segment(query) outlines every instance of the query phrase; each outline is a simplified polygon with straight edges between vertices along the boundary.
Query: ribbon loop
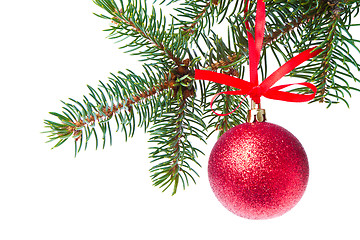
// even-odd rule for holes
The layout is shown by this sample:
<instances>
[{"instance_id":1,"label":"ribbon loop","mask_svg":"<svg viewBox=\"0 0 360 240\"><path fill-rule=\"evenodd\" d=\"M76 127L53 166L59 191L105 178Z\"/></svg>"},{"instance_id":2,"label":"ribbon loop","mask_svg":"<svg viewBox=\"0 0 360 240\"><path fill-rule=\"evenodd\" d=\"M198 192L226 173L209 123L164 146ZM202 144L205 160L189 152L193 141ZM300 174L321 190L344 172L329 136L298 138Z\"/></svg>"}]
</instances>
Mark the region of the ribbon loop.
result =
<instances>
[{"instance_id":1,"label":"ribbon loop","mask_svg":"<svg viewBox=\"0 0 360 240\"><path fill-rule=\"evenodd\" d=\"M258 0L257 4L255 24L255 32L254 36L249 32L250 28L248 20L245 23L248 37L250 74L250 82L224 74L203 70L195 69L195 79L201 80L205 80L240 89L236 91L228 91L219 93L214 96L210 103L212 111L217 115L224 116L231 114L239 108L243 100L237 108L230 113L220 114L216 113L212 108L215 98L221 94L240 95L246 95L244 99L248 96L257 104L259 104L261 96L271 99L280 100L290 102L306 102L314 99L317 89L313 84L306 82L289 84L272 87L275 83L302 63L316 56L324 50L321 49L315 50L315 47L302 52L289 60L268 77L259 85L257 68L259 64L265 29L265 18L266 14L265 9L265 4L262 0ZM302 85L312 90L313 94L300 94L281 91L280 90L293 85ZM245 13L246 14L248 10L249 0L246 0Z\"/></svg>"},{"instance_id":2,"label":"ribbon loop","mask_svg":"<svg viewBox=\"0 0 360 240\"><path fill-rule=\"evenodd\" d=\"M221 92L214 95L210 103L210 106L213 113L219 116L226 116L231 114L235 112L240 107L242 103L245 100L246 96L235 109L228 113L222 114L216 113L213 109L213 104L215 100L218 96L222 94L233 95L242 95L242 91L224 91L226 92Z\"/></svg>"}]
</instances>

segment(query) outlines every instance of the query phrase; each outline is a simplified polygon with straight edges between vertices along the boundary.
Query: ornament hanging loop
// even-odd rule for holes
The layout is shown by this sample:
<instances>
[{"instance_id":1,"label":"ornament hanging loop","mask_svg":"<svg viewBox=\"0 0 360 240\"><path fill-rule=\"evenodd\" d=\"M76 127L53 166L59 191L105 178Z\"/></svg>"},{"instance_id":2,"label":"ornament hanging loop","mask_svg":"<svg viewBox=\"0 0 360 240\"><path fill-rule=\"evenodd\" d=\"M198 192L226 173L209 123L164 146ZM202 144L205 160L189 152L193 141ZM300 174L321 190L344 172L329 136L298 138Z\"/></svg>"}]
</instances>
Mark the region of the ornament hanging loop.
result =
<instances>
[{"instance_id":1,"label":"ornament hanging loop","mask_svg":"<svg viewBox=\"0 0 360 240\"><path fill-rule=\"evenodd\" d=\"M264 122L267 120L266 117L265 109L261 109L261 107L260 103L255 103L252 99L251 101L251 108L252 109L248 110L247 121L248 123L259 122Z\"/></svg>"},{"instance_id":2,"label":"ornament hanging loop","mask_svg":"<svg viewBox=\"0 0 360 240\"><path fill-rule=\"evenodd\" d=\"M273 85L302 63L320 54L323 50L316 47L310 48L289 59L289 60L259 84L258 81L258 69L263 43L265 28L265 22L266 12L264 0L258 0L256 8L255 31L255 35L251 34L249 22L245 20L245 23L248 35L249 57L250 73L250 82L224 74L219 73L207 70L203 70L195 69L195 79L201 80L205 80L235 88L240 90L221 92L216 94L210 102L211 109L212 109L212 105L216 97L221 94L250 96L252 102L252 106L247 118L247 122L262 122L266 121L265 110L260 108L260 98L263 96L270 99L280 100L290 102L306 102L315 98L317 90L316 86L307 82L281 85L273 87ZM302 94L286 92L280 90L293 85L302 85L312 90L313 94ZM214 113L220 116L226 116L237 110L235 109L229 113L221 114ZM245 7L246 7L245 12L248 12L248 5L250 1L246 0Z\"/></svg>"}]
</instances>

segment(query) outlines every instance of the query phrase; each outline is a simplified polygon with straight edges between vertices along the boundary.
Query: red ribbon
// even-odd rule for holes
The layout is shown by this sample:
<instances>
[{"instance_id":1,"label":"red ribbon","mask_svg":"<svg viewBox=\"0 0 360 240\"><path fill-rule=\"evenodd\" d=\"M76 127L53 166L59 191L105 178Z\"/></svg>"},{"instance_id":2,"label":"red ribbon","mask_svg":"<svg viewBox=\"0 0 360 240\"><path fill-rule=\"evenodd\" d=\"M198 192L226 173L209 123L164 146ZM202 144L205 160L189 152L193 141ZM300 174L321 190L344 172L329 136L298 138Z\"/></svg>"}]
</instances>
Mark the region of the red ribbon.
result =
<instances>
[{"instance_id":1,"label":"red ribbon","mask_svg":"<svg viewBox=\"0 0 360 240\"><path fill-rule=\"evenodd\" d=\"M249 54L250 76L250 82L227 75L205 70L195 70L195 79L202 80L206 80L240 89L242 90L221 92L215 95L211 101L211 108L216 97L221 94L236 95L249 95L256 104L260 104L260 97L263 96L270 99L280 100L290 102L304 102L312 100L315 97L317 90L316 86L307 82L289 84L271 87L284 76L302 63L317 55L323 51L322 49L315 50L316 47L314 47L302 52L288 61L268 77L259 85L258 82L258 73L257 68L260 61L260 55L263 44L265 25L265 3L261 0L257 0L257 6L255 24L255 40L250 31L250 27L248 21L244 22L247 29ZM311 94L299 94L281 91L280 90L293 85L301 85L307 87L314 92ZM236 109L229 113L223 114L214 113L221 116L223 116L231 114L239 108L239 105ZM246 0L245 16L248 10L249 0Z\"/></svg>"}]
</instances>

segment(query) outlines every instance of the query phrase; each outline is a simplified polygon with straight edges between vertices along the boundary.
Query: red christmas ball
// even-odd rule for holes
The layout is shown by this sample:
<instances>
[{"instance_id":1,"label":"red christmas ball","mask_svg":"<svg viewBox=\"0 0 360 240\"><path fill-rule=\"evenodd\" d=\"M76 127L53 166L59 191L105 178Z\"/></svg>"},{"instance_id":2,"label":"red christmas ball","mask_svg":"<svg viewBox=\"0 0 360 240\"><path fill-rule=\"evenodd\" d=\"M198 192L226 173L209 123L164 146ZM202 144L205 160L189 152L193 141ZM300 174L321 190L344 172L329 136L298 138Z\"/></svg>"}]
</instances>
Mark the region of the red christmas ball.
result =
<instances>
[{"instance_id":1,"label":"red christmas ball","mask_svg":"<svg viewBox=\"0 0 360 240\"><path fill-rule=\"evenodd\" d=\"M213 191L220 202L230 211L239 216L250 219L267 219L279 216L288 211L296 205L301 198L306 188L309 175L309 168L306 154L301 144L294 135L285 129L277 125L265 122L255 122L242 124L230 129L219 138L211 152L208 168L209 180Z\"/></svg>"}]
</instances>

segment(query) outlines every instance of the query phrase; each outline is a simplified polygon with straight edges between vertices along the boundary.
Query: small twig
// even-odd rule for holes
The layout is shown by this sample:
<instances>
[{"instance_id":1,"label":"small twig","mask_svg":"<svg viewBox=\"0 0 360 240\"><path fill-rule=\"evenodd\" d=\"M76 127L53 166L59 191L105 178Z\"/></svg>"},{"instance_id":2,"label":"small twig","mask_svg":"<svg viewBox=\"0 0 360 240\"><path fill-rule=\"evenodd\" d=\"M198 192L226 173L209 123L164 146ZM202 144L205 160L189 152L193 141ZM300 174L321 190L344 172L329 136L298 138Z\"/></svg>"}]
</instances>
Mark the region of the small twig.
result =
<instances>
[{"instance_id":1,"label":"small twig","mask_svg":"<svg viewBox=\"0 0 360 240\"><path fill-rule=\"evenodd\" d=\"M215 5L214 2L215 1L209 1L204 7L204 8L195 18L193 22L190 26L185 26L181 27L181 29L185 29L184 32L192 34L194 33L193 27L194 29L195 27L198 23L198 21L206 12L211 3ZM217 6L217 1L216 4Z\"/></svg>"},{"instance_id":2,"label":"small twig","mask_svg":"<svg viewBox=\"0 0 360 240\"><path fill-rule=\"evenodd\" d=\"M144 31L136 26L134 22L133 22L129 19L125 19L121 11L120 13L122 17L123 18L120 18L117 16L114 17L115 23L117 20L117 23L123 22L128 25L132 27L134 31L135 31L140 34L160 50L164 52L170 59L172 59L177 66L180 66L181 62L181 60L180 59L175 57L172 52L166 49L162 43L158 43L152 40L148 32ZM115 14L120 14L116 12L115 12Z\"/></svg>"},{"instance_id":3,"label":"small twig","mask_svg":"<svg viewBox=\"0 0 360 240\"><path fill-rule=\"evenodd\" d=\"M302 24L306 22L310 19L314 17L317 13L313 13L315 14L306 15L299 17L288 23L281 29L277 30L270 34L264 37L263 48L270 44L277 39L283 35L290 32L291 31L298 27ZM242 56L243 55L235 53L227 57L229 61L221 60L219 62L211 63L211 69L215 71L216 70L221 67L223 67L235 62L239 60Z\"/></svg>"},{"instance_id":4,"label":"small twig","mask_svg":"<svg viewBox=\"0 0 360 240\"><path fill-rule=\"evenodd\" d=\"M263 47L271 43L280 37L280 36L290 32L291 31L298 27L302 24L316 15L316 14L314 15L306 15L299 17L288 23L281 29L279 29L268 35L264 37Z\"/></svg>"},{"instance_id":5,"label":"small twig","mask_svg":"<svg viewBox=\"0 0 360 240\"><path fill-rule=\"evenodd\" d=\"M321 75L321 79L322 77L323 79L320 86L322 86L322 87L319 94L320 94L321 98L319 102L322 103L325 101L326 85L328 78L327 79L328 72L329 66L330 68L329 59L329 53L332 47L332 43L334 38L334 31L333 31L336 26L337 21L339 17L338 15L333 15L333 19L332 20L333 22L330 29L329 30L329 34L332 33L326 45L325 44L324 56L325 56L321 64L322 69L324 70Z\"/></svg>"}]
</instances>

